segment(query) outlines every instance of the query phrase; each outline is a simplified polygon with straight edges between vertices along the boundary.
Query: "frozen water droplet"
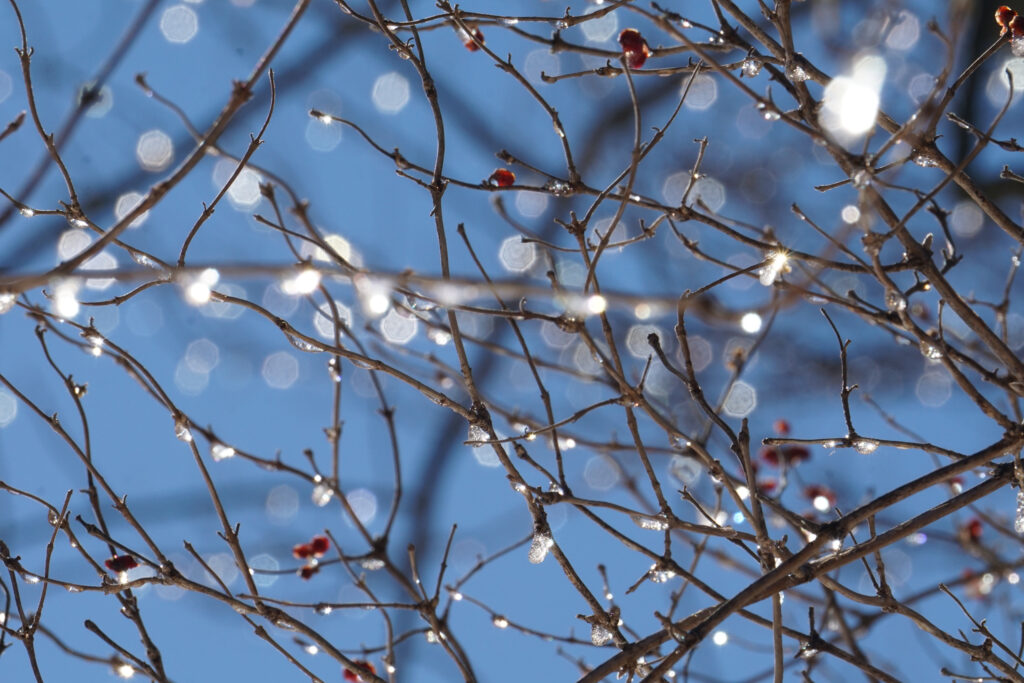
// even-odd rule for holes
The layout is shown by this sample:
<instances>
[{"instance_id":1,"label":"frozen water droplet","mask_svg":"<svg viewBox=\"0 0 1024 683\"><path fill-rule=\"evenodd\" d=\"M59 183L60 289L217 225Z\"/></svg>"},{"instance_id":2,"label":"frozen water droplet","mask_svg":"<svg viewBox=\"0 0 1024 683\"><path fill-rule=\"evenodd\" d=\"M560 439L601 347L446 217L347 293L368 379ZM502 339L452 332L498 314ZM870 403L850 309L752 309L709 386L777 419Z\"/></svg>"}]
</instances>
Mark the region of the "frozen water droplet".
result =
<instances>
[{"instance_id":1,"label":"frozen water droplet","mask_svg":"<svg viewBox=\"0 0 1024 683\"><path fill-rule=\"evenodd\" d=\"M477 448L483 445L483 442L489 441L489 437L486 431L479 425L474 424L469 427L467 439L472 447Z\"/></svg>"},{"instance_id":2,"label":"frozen water droplet","mask_svg":"<svg viewBox=\"0 0 1024 683\"><path fill-rule=\"evenodd\" d=\"M656 564L651 566L648 575L651 581L655 583L666 583L677 575L673 570L662 567L660 567Z\"/></svg>"},{"instance_id":3,"label":"frozen water droplet","mask_svg":"<svg viewBox=\"0 0 1024 683\"><path fill-rule=\"evenodd\" d=\"M855 188L861 189L869 187L871 183L871 174L865 169L858 170L853 176L852 181Z\"/></svg>"},{"instance_id":4,"label":"frozen water droplet","mask_svg":"<svg viewBox=\"0 0 1024 683\"><path fill-rule=\"evenodd\" d=\"M912 159L915 164L922 167L934 167L938 165L938 161L932 153L924 151L920 151L913 155Z\"/></svg>"},{"instance_id":5,"label":"frozen water droplet","mask_svg":"<svg viewBox=\"0 0 1024 683\"><path fill-rule=\"evenodd\" d=\"M594 646L602 646L612 639L612 633L605 627L599 624L593 624L591 630L591 639Z\"/></svg>"},{"instance_id":6,"label":"frozen water droplet","mask_svg":"<svg viewBox=\"0 0 1024 683\"><path fill-rule=\"evenodd\" d=\"M548 489L550 493L554 493L558 495L564 495L564 489L560 485L555 482L551 482Z\"/></svg>"},{"instance_id":7,"label":"frozen water droplet","mask_svg":"<svg viewBox=\"0 0 1024 683\"><path fill-rule=\"evenodd\" d=\"M368 558L365 558L360 561L360 567L369 571L376 571L382 569L385 565L384 561L375 557Z\"/></svg>"},{"instance_id":8,"label":"frozen water droplet","mask_svg":"<svg viewBox=\"0 0 1024 683\"><path fill-rule=\"evenodd\" d=\"M289 342L296 348L301 351L314 353L323 351L323 349L317 345L295 336L288 335Z\"/></svg>"},{"instance_id":9,"label":"frozen water droplet","mask_svg":"<svg viewBox=\"0 0 1024 683\"><path fill-rule=\"evenodd\" d=\"M8 292L0 292L0 315L9 312L14 306L17 297L12 293Z\"/></svg>"},{"instance_id":10,"label":"frozen water droplet","mask_svg":"<svg viewBox=\"0 0 1024 683\"><path fill-rule=\"evenodd\" d=\"M66 590L71 593L77 593L82 591L81 587L75 585L71 585L69 584L65 586Z\"/></svg>"},{"instance_id":11,"label":"frozen water droplet","mask_svg":"<svg viewBox=\"0 0 1024 683\"><path fill-rule=\"evenodd\" d=\"M439 642L439 639L436 632L432 630L427 630L425 633L425 638L429 644L430 643L435 644Z\"/></svg>"},{"instance_id":12,"label":"frozen water droplet","mask_svg":"<svg viewBox=\"0 0 1024 683\"><path fill-rule=\"evenodd\" d=\"M322 482L315 485L312 492L312 500L315 505L319 507L323 507L330 501L334 494L333 489L327 484Z\"/></svg>"},{"instance_id":13,"label":"frozen water droplet","mask_svg":"<svg viewBox=\"0 0 1024 683\"><path fill-rule=\"evenodd\" d=\"M540 532L534 534L529 551L528 556L529 561L534 564L539 564L543 562L547 555L550 549L554 544L554 540L548 532Z\"/></svg>"},{"instance_id":14,"label":"frozen water droplet","mask_svg":"<svg viewBox=\"0 0 1024 683\"><path fill-rule=\"evenodd\" d=\"M328 615L332 613L333 609L330 605L324 604L316 606L315 611L319 614L324 615Z\"/></svg>"},{"instance_id":15,"label":"frozen water droplet","mask_svg":"<svg viewBox=\"0 0 1024 683\"><path fill-rule=\"evenodd\" d=\"M337 383L340 383L342 379L342 373L340 363L338 357L333 357L328 362L328 369L331 380Z\"/></svg>"},{"instance_id":16,"label":"frozen water droplet","mask_svg":"<svg viewBox=\"0 0 1024 683\"><path fill-rule=\"evenodd\" d=\"M635 514L631 516L632 521L641 528L645 529L663 531L669 528L669 523L663 516L659 515L655 517L651 517Z\"/></svg>"},{"instance_id":17,"label":"frozen water droplet","mask_svg":"<svg viewBox=\"0 0 1024 683\"><path fill-rule=\"evenodd\" d=\"M1014 56L1020 57L1024 56L1024 36L1015 36L1011 41L1011 50Z\"/></svg>"},{"instance_id":18,"label":"frozen water droplet","mask_svg":"<svg viewBox=\"0 0 1024 683\"><path fill-rule=\"evenodd\" d=\"M827 440L822 442L822 447L826 449L836 448L839 444L839 442L835 440Z\"/></svg>"},{"instance_id":19,"label":"frozen water droplet","mask_svg":"<svg viewBox=\"0 0 1024 683\"><path fill-rule=\"evenodd\" d=\"M785 73L788 78L795 83L799 82L803 82L811 78L807 72L799 62L794 61L787 65Z\"/></svg>"},{"instance_id":20,"label":"frozen water droplet","mask_svg":"<svg viewBox=\"0 0 1024 683\"><path fill-rule=\"evenodd\" d=\"M887 310L891 312L901 312L907 309L907 301L901 292L894 290L887 290L885 300Z\"/></svg>"},{"instance_id":21,"label":"frozen water droplet","mask_svg":"<svg viewBox=\"0 0 1024 683\"><path fill-rule=\"evenodd\" d=\"M57 526L60 520L58 513L54 510L48 510L48 523L52 526Z\"/></svg>"},{"instance_id":22,"label":"frozen water droplet","mask_svg":"<svg viewBox=\"0 0 1024 683\"><path fill-rule=\"evenodd\" d=\"M516 481L511 483L513 490L521 494L526 492L528 488L525 484L521 482Z\"/></svg>"},{"instance_id":23,"label":"frozen water droplet","mask_svg":"<svg viewBox=\"0 0 1024 683\"><path fill-rule=\"evenodd\" d=\"M742 62L741 72L743 76L750 78L756 77L761 71L764 63L760 60L752 57L749 57Z\"/></svg>"},{"instance_id":24,"label":"frozen water droplet","mask_svg":"<svg viewBox=\"0 0 1024 683\"><path fill-rule=\"evenodd\" d=\"M1017 504L1014 523L1014 530L1019 534L1024 534L1024 491L1018 491L1017 496Z\"/></svg>"},{"instance_id":25,"label":"frozen water droplet","mask_svg":"<svg viewBox=\"0 0 1024 683\"><path fill-rule=\"evenodd\" d=\"M28 207L22 207L18 210L22 216L29 218L35 216L35 211Z\"/></svg>"},{"instance_id":26,"label":"frozen water droplet","mask_svg":"<svg viewBox=\"0 0 1024 683\"><path fill-rule=\"evenodd\" d=\"M218 442L213 442L211 445L211 456L214 461L219 461L236 456L236 450L231 446Z\"/></svg>"},{"instance_id":27,"label":"frozen water droplet","mask_svg":"<svg viewBox=\"0 0 1024 683\"><path fill-rule=\"evenodd\" d=\"M174 423L174 431L176 438L184 442L189 443L193 441L193 436L189 428L188 421L183 418L177 418Z\"/></svg>"},{"instance_id":28,"label":"frozen water droplet","mask_svg":"<svg viewBox=\"0 0 1024 683\"><path fill-rule=\"evenodd\" d=\"M788 256L784 251L779 251L770 256L768 264L759 270L759 280L762 285L768 287L772 285L778 279L779 275L790 270L788 263Z\"/></svg>"},{"instance_id":29,"label":"frozen water droplet","mask_svg":"<svg viewBox=\"0 0 1024 683\"><path fill-rule=\"evenodd\" d=\"M509 625L508 619L503 616L499 615L492 616L492 622L494 626L500 629L506 629Z\"/></svg>"},{"instance_id":30,"label":"frozen water droplet","mask_svg":"<svg viewBox=\"0 0 1024 683\"><path fill-rule=\"evenodd\" d=\"M867 455L876 451L878 447L878 442L868 439L859 439L853 442L854 449L859 453Z\"/></svg>"},{"instance_id":31,"label":"frozen water droplet","mask_svg":"<svg viewBox=\"0 0 1024 683\"><path fill-rule=\"evenodd\" d=\"M572 195L573 193L572 187L567 183L557 179L551 179L545 183L544 188L557 197L564 197Z\"/></svg>"},{"instance_id":32,"label":"frozen water droplet","mask_svg":"<svg viewBox=\"0 0 1024 683\"><path fill-rule=\"evenodd\" d=\"M768 121L776 121L780 119L781 115L774 105L764 102L759 102L757 105L757 109L761 112L764 119Z\"/></svg>"},{"instance_id":33,"label":"frozen water droplet","mask_svg":"<svg viewBox=\"0 0 1024 683\"><path fill-rule=\"evenodd\" d=\"M139 265L150 268L156 269L160 269L160 266L148 256L140 252L131 252L132 259Z\"/></svg>"},{"instance_id":34,"label":"frozen water droplet","mask_svg":"<svg viewBox=\"0 0 1024 683\"><path fill-rule=\"evenodd\" d=\"M940 360L943 356L941 349L926 341L920 343L921 352L927 359L935 361L936 360Z\"/></svg>"}]
</instances>

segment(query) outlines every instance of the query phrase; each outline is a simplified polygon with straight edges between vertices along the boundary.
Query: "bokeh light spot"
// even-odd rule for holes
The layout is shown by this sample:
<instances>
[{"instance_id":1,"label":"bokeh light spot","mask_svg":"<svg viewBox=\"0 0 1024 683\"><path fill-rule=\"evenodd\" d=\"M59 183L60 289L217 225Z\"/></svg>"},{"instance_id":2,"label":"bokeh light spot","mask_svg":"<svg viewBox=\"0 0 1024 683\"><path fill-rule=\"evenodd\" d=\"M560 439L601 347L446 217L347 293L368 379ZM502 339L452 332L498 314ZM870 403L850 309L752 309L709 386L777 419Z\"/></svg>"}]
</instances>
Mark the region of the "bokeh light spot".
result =
<instances>
[{"instance_id":1,"label":"bokeh light spot","mask_svg":"<svg viewBox=\"0 0 1024 683\"><path fill-rule=\"evenodd\" d=\"M263 363L261 373L266 384L272 388L284 390L289 388L297 381L299 373L299 365L297 359L288 352L280 351L266 357Z\"/></svg>"},{"instance_id":2,"label":"bokeh light spot","mask_svg":"<svg viewBox=\"0 0 1024 683\"><path fill-rule=\"evenodd\" d=\"M167 168L173 160L173 144L169 136L161 130L155 129L145 132L140 136L136 146L136 157L141 167L145 170L153 172L158 172Z\"/></svg>"},{"instance_id":3,"label":"bokeh light spot","mask_svg":"<svg viewBox=\"0 0 1024 683\"><path fill-rule=\"evenodd\" d=\"M375 107L383 113L395 114L401 111L409 101L410 95L410 86L407 78L396 72L389 72L377 78L372 89L372 100Z\"/></svg>"},{"instance_id":4,"label":"bokeh light spot","mask_svg":"<svg viewBox=\"0 0 1024 683\"><path fill-rule=\"evenodd\" d=\"M189 42L196 34L198 30L198 18L195 11L186 5L175 5L166 9L161 16L159 27L166 40L172 43L181 44Z\"/></svg>"}]
</instances>

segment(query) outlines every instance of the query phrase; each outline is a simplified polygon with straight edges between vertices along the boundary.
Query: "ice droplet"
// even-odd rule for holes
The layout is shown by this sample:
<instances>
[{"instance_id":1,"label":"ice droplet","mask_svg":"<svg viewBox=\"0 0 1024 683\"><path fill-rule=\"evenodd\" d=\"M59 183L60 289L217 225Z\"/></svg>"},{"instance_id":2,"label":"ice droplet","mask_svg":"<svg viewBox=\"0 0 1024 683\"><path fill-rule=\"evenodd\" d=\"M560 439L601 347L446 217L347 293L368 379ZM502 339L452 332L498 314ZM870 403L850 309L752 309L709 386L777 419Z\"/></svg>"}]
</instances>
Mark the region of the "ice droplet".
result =
<instances>
[{"instance_id":1,"label":"ice droplet","mask_svg":"<svg viewBox=\"0 0 1024 683\"><path fill-rule=\"evenodd\" d=\"M341 366L338 357L333 357L328 362L328 369L331 380L337 383L340 383L342 379L342 375Z\"/></svg>"},{"instance_id":2,"label":"ice droplet","mask_svg":"<svg viewBox=\"0 0 1024 683\"><path fill-rule=\"evenodd\" d=\"M213 442L211 445L211 456L214 461L219 461L236 456L236 450L231 446L218 442Z\"/></svg>"},{"instance_id":3,"label":"ice droplet","mask_svg":"<svg viewBox=\"0 0 1024 683\"><path fill-rule=\"evenodd\" d=\"M503 616L499 615L492 616L492 622L494 626L500 629L506 629L509 625L508 619Z\"/></svg>"},{"instance_id":4,"label":"ice droplet","mask_svg":"<svg viewBox=\"0 0 1024 683\"><path fill-rule=\"evenodd\" d=\"M630 516L634 523L641 528L645 529L663 531L669 528L669 523L663 516L659 515L655 517L650 517L643 515L635 514Z\"/></svg>"},{"instance_id":5,"label":"ice droplet","mask_svg":"<svg viewBox=\"0 0 1024 683\"><path fill-rule=\"evenodd\" d=\"M1024 36L1015 36L1011 41L1011 50L1014 56L1020 57L1024 56Z\"/></svg>"},{"instance_id":6,"label":"ice droplet","mask_svg":"<svg viewBox=\"0 0 1024 683\"><path fill-rule=\"evenodd\" d=\"M788 255L783 251L777 251L769 257L768 262L759 272L759 280L762 285L768 287L772 285L783 272L787 272L790 268L787 263L788 261Z\"/></svg>"},{"instance_id":7,"label":"ice droplet","mask_svg":"<svg viewBox=\"0 0 1024 683\"><path fill-rule=\"evenodd\" d=\"M656 564L651 566L648 575L651 581L655 583L666 583L677 575L673 570L662 567L660 567Z\"/></svg>"},{"instance_id":8,"label":"ice droplet","mask_svg":"<svg viewBox=\"0 0 1024 683\"><path fill-rule=\"evenodd\" d=\"M887 290L885 300L887 310L891 312L901 312L907 309L907 301L901 292L894 290Z\"/></svg>"},{"instance_id":9,"label":"ice droplet","mask_svg":"<svg viewBox=\"0 0 1024 683\"><path fill-rule=\"evenodd\" d=\"M878 447L878 442L868 439L858 439L853 444L854 449L859 453L867 455L875 452Z\"/></svg>"},{"instance_id":10,"label":"ice droplet","mask_svg":"<svg viewBox=\"0 0 1024 683\"><path fill-rule=\"evenodd\" d=\"M1017 504L1014 523L1014 530L1019 534L1024 534L1024 491L1017 491Z\"/></svg>"},{"instance_id":11,"label":"ice droplet","mask_svg":"<svg viewBox=\"0 0 1024 683\"><path fill-rule=\"evenodd\" d=\"M921 167L934 167L938 165L938 160L929 152L922 151L913 155L912 159L915 164Z\"/></svg>"},{"instance_id":12,"label":"ice droplet","mask_svg":"<svg viewBox=\"0 0 1024 683\"><path fill-rule=\"evenodd\" d=\"M543 562L547 555L550 549L554 544L554 540L548 532L539 532L534 534L529 551L528 556L529 561L534 564L539 564Z\"/></svg>"},{"instance_id":13,"label":"ice droplet","mask_svg":"<svg viewBox=\"0 0 1024 683\"><path fill-rule=\"evenodd\" d=\"M369 571L376 571L382 569L385 565L384 561L375 557L369 557L360 561L360 567Z\"/></svg>"},{"instance_id":14,"label":"ice droplet","mask_svg":"<svg viewBox=\"0 0 1024 683\"><path fill-rule=\"evenodd\" d=\"M862 169L853 174L852 181L855 188L862 189L867 188L871 183L871 174L866 169Z\"/></svg>"},{"instance_id":15,"label":"ice droplet","mask_svg":"<svg viewBox=\"0 0 1024 683\"><path fill-rule=\"evenodd\" d=\"M544 188L557 197L566 197L572 195L573 193L572 187L567 183L557 179L551 179L545 183Z\"/></svg>"},{"instance_id":16,"label":"ice droplet","mask_svg":"<svg viewBox=\"0 0 1024 683\"><path fill-rule=\"evenodd\" d=\"M288 339L292 346L301 351L313 353L324 351L323 349L317 345L309 342L298 337L290 335L288 335Z\"/></svg>"},{"instance_id":17,"label":"ice droplet","mask_svg":"<svg viewBox=\"0 0 1024 683\"><path fill-rule=\"evenodd\" d=\"M757 105L757 109L761 112L764 119L768 121L778 121L781 117L779 111L772 105L765 102L759 102Z\"/></svg>"},{"instance_id":18,"label":"ice droplet","mask_svg":"<svg viewBox=\"0 0 1024 683\"><path fill-rule=\"evenodd\" d=\"M593 624L591 631L591 639L594 646L602 646L612 639L612 633L605 627L599 624Z\"/></svg>"},{"instance_id":19,"label":"ice droplet","mask_svg":"<svg viewBox=\"0 0 1024 683\"><path fill-rule=\"evenodd\" d=\"M334 494L333 489L325 483L322 482L315 485L312 492L312 500L315 505L319 507L323 507L330 501Z\"/></svg>"},{"instance_id":20,"label":"ice droplet","mask_svg":"<svg viewBox=\"0 0 1024 683\"><path fill-rule=\"evenodd\" d=\"M469 426L467 440L474 443L469 444L474 448L478 448L482 446L484 442L488 441L489 437L486 431L478 425L474 424Z\"/></svg>"},{"instance_id":21,"label":"ice droplet","mask_svg":"<svg viewBox=\"0 0 1024 683\"><path fill-rule=\"evenodd\" d=\"M921 352L928 360L940 360L943 356L942 350L926 341L920 343L920 347Z\"/></svg>"},{"instance_id":22,"label":"ice droplet","mask_svg":"<svg viewBox=\"0 0 1024 683\"><path fill-rule=\"evenodd\" d=\"M138 265L159 270L160 266L152 259L147 255L143 253L134 251L130 253L132 258Z\"/></svg>"},{"instance_id":23,"label":"ice droplet","mask_svg":"<svg viewBox=\"0 0 1024 683\"><path fill-rule=\"evenodd\" d=\"M0 292L0 315L9 312L14 306L17 297L12 293L8 292Z\"/></svg>"},{"instance_id":24,"label":"ice droplet","mask_svg":"<svg viewBox=\"0 0 1024 683\"><path fill-rule=\"evenodd\" d=\"M174 423L174 431L176 438L186 443L192 442L193 438L192 434L189 428L188 421L183 418L177 418Z\"/></svg>"},{"instance_id":25,"label":"ice droplet","mask_svg":"<svg viewBox=\"0 0 1024 683\"><path fill-rule=\"evenodd\" d=\"M800 63L794 61L787 65L785 73L788 78L795 83L799 82L803 82L809 79L810 76Z\"/></svg>"},{"instance_id":26,"label":"ice droplet","mask_svg":"<svg viewBox=\"0 0 1024 683\"><path fill-rule=\"evenodd\" d=\"M757 76L761 71L764 63L760 60L752 57L749 57L742 62L741 72L744 77L752 78Z\"/></svg>"}]
</instances>

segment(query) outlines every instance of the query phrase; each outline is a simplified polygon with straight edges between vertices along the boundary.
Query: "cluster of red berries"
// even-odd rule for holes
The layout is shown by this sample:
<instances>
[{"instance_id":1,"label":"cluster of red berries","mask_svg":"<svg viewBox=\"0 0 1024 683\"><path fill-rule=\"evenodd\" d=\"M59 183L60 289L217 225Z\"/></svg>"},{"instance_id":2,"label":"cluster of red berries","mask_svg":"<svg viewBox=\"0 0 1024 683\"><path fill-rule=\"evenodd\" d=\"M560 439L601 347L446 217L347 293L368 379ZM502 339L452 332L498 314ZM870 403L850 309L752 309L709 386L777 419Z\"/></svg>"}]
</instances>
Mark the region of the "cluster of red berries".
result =
<instances>
[{"instance_id":1,"label":"cluster of red berries","mask_svg":"<svg viewBox=\"0 0 1024 683\"><path fill-rule=\"evenodd\" d=\"M358 683L364 680L360 675L345 668L343 675L344 681L349 681L353 683ZM371 662L363 660L353 660L353 664L368 671L372 674L376 674L376 668Z\"/></svg>"},{"instance_id":2,"label":"cluster of red berries","mask_svg":"<svg viewBox=\"0 0 1024 683\"><path fill-rule=\"evenodd\" d=\"M1001 28L1000 35L1005 35L1009 30L1015 39L1024 36L1024 17L1022 17L1014 10L1009 7L1004 5L999 7L995 13L995 21Z\"/></svg>"},{"instance_id":3,"label":"cluster of red berries","mask_svg":"<svg viewBox=\"0 0 1024 683\"><path fill-rule=\"evenodd\" d=\"M622 48L626 61L630 69L637 69L642 67L650 55L650 50L646 41L638 30L630 28L626 28L621 32L618 39L619 43Z\"/></svg>"},{"instance_id":4,"label":"cluster of red berries","mask_svg":"<svg viewBox=\"0 0 1024 683\"><path fill-rule=\"evenodd\" d=\"M329 539L324 536L315 536L309 543L299 544L294 546L292 552L294 558L308 561L299 569L298 574L303 580L308 580L319 571L317 560L325 554L330 546Z\"/></svg>"},{"instance_id":5,"label":"cluster of red berries","mask_svg":"<svg viewBox=\"0 0 1024 683\"><path fill-rule=\"evenodd\" d=\"M104 561L105 566L111 571L118 573L122 573L134 568L138 567L138 563L134 557L130 555L116 555Z\"/></svg>"},{"instance_id":6,"label":"cluster of red berries","mask_svg":"<svg viewBox=\"0 0 1024 683\"><path fill-rule=\"evenodd\" d=\"M800 445L787 445L783 446L766 446L759 451L759 459L769 466L777 467L781 465L792 466L809 459L811 454L808 448ZM784 437L790 434L790 426L788 422L780 419L775 421L774 428L777 434Z\"/></svg>"}]
</instances>

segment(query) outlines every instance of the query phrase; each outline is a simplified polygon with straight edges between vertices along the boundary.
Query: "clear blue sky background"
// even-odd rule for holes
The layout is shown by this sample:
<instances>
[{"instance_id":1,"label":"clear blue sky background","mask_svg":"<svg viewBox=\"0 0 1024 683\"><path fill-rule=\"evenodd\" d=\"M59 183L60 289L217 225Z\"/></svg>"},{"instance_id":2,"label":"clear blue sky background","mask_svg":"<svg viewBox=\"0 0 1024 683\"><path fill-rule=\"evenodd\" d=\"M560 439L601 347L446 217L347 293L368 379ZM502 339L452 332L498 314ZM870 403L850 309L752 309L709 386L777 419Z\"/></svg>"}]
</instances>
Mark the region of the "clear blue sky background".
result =
<instances>
[{"instance_id":1,"label":"clear blue sky background","mask_svg":"<svg viewBox=\"0 0 1024 683\"><path fill-rule=\"evenodd\" d=\"M369 268L440 273L429 199L350 129L310 119L311 107L351 119L383 146L429 167L435 154L432 121L413 68L327 0L315 0L274 63L278 101L263 144L253 160L297 188L318 228L343 237ZM189 306L176 286L165 284L116 307L84 308L79 315L144 362L184 412L241 449L303 467L308 447L327 468L331 387L323 355L298 352L264 319L238 309ZM192 147L180 120L134 85L136 72L204 129L277 34L292 6L283 0L160 2L65 147L64 156L92 221L110 227L125 193L143 193L169 171L140 166L139 140L173 147L172 168ZM783 243L819 251L822 243L788 211L793 201L828 229L838 229L841 209L857 200L852 188L817 194L810 186L842 179L839 170L794 131L764 119L720 77L710 76L644 167L636 192L670 202L674 174L690 169L696 157L695 137L709 136L704 197L738 219L774 225ZM85 402L96 461L182 571L198 579L203 573L181 546L186 539L210 562L232 571L213 511L186 446L174 438L171 418L105 355L95 359L50 338L63 369L89 385ZM397 559L417 527L410 508L438 448L457 449L429 496L435 499L419 562L432 586L447 532L458 524L446 583L469 571L479 554L492 553L530 534L530 517L486 452L461 445L466 429L417 393L386 377L387 400L396 407L408 495L391 549ZM560 147L545 113L482 53L468 53L448 27L423 36L450 134L446 173L469 182L480 182L501 164L494 155L502 148L553 175L565 177ZM334 564L306 584L294 576L290 547L329 527L352 553L366 550L337 505L314 507L309 484L232 460L209 465L248 555L274 558L285 570L267 590L297 602L361 600L349 576ZM843 437L835 340L814 304L786 309L743 379L758 391L750 432L759 441L784 416L799 438ZM138 591L141 608L173 680L299 681L303 677L224 605L199 596L150 587ZM836 320L851 346L851 378L909 427L947 448L972 450L998 437L997 430L913 348L895 349L889 337L837 312ZM898 119L908 114L945 55L925 26L934 4L909 1L898 38L876 45L879 26L861 3L795 5L798 48L829 74L844 73L861 50L881 54L888 68L882 106ZM559 110L590 186L604 186L629 160L632 120L625 79L583 78L546 86L536 76L598 67L604 60L558 53L489 26L486 44L511 60ZM26 2L20 3L28 32L36 99L46 129L55 131L73 109L76 91L92 78L145 4L144 0ZM589 627L574 616L588 610L551 561L531 566L522 546L467 584L463 592L519 624L558 635L589 636ZM71 510L90 520L81 465L44 423L21 404L0 430L0 479L57 503L73 489ZM556 507L549 512L555 536L593 589L601 588L596 564L607 564L613 592L640 635L654 630L671 587L647 583L624 595L648 567L576 513ZM491 626L489 613L463 601L450 617L483 682L574 680L579 673L549 642ZM392 489L388 439L365 371L345 364L343 485L377 500L370 530L382 529ZM663 225L653 239L605 256L600 273L605 289L669 301L724 274L722 268L697 262ZM789 492L794 508L802 483L827 482L844 511L927 470L932 462L921 453L880 450L870 457L817 450ZM271 209L239 184L189 250L192 265L291 263L280 237L251 219ZM60 383L46 366L30 320L17 311L0 318L0 371L77 436L82 428ZM127 235L130 242L170 260L226 175L211 157ZM491 207L492 195L452 187L445 199L454 272L477 275L453 229L462 221L478 254L494 276L517 277L502 266L501 244L516 234ZM46 600L45 621L73 648L107 657L110 649L80 625L87 617L137 653L137 637L111 598L57 591ZM968 259L952 281L986 298L999 296L1009 264L1009 241L964 208L952 223ZM977 560L963 557L946 523L927 545L892 548L887 556L895 589L909 592L955 578ZM5 274L53 267L69 226L59 217L13 217L0 227L0 266ZM733 618L724 625L730 643L699 648L690 670L728 681L770 670L769 632ZM52 209L67 193L53 167L30 197L17 194L44 151L28 125L0 145L0 186L37 209ZM30 570L41 571L47 515L30 501L0 495L0 537ZM588 201L514 192L502 195L512 217L566 247L573 242L550 221L587 208ZM0 85L0 125L26 107L13 11L5 4L0 15ZM221 282L315 335L313 307L281 293L270 277L224 275ZM905 651L932 653L911 625L878 628L861 643L902 678L913 680L920 660L908 661ZM369 611L339 611L309 619L343 650L382 643L383 622ZM580 446L567 454L578 495L635 504L625 492L605 485L621 475L596 453ZM455 681L458 673L439 649L420 641L400 651L400 679L425 683ZM711 357L702 378L708 395L717 396L727 375L722 360L727 347L751 339L735 324L695 325ZM40 636L39 655L46 681L108 681L110 669L68 657ZM599 26L566 30L565 39L613 51L618 30L637 24L655 45L669 40L623 9ZM645 135L668 119L683 81L639 77ZM523 368L501 361L484 385L506 404L537 411L536 391L523 381ZM953 108L987 122L1001 93L996 67L1011 57L1007 49L977 77L978 88ZM239 155L267 113L266 78L221 142ZM606 388L550 376L557 416L610 396ZM688 224L682 230L721 257L748 266L761 256ZM717 290L721 305L740 311L764 308L770 291L755 284ZM644 322L622 305L612 311L624 331L632 324L656 325L673 354L673 311L659 308ZM59 540L52 575L94 585L97 577ZM866 403L853 401L857 431L881 438L900 438ZM31 680L25 652L16 644L0 657L0 680ZM557 17L566 3L517 1L478 9ZM659 375L651 383L682 423L693 417L680 389ZM568 433L627 439L600 411L575 425ZM970 627L945 599L931 599L921 606L946 629ZM334 297L354 310L356 327L381 324L362 310L350 284L330 283ZM1004 582L995 597L1010 607L992 622L1012 634L1020 603ZM898 521L942 499L938 490L899 505L888 522ZM293 649L323 680L341 680L337 663ZM454 366L453 349L434 345L421 327L406 349L435 353ZM510 335L490 321L465 316L472 332L509 343ZM979 176L989 180L1008 159L990 149L976 165ZM545 346L534 327L530 337L553 359L569 360L576 347ZM567 282L580 273L579 258L562 253L557 269ZM881 301L877 288L833 279L830 285ZM274 358L298 373L286 388L266 366ZM787 619L804 629L806 606L796 599L785 602ZM728 596L746 580L724 570L714 587ZM855 680L856 672L827 663L820 680ZM998 516L1012 515L1012 493L984 502ZM840 573L852 587L871 592L858 565ZM82 300L102 300L131 286L119 283L105 290L83 290ZM624 215L627 235L654 216L631 209ZM707 599L688 589L679 613L704 608ZM524 283L545 286L541 262L519 275ZM571 653L595 664L612 652L579 647ZM896 182L927 182L929 170L909 167ZM133 538L105 500L114 536ZM1018 104L996 134L1017 135ZM544 177L516 167L521 184L543 185ZM1024 319L1013 313L1014 344L1024 343ZM643 433L656 446L668 445L648 423ZM963 143L945 126L944 151ZM551 26L524 23L523 29L547 37ZM428 379L424 362L396 357ZM661 454L654 463L669 483L668 458ZM621 516L608 519L631 535L635 527ZM529 305L555 310L545 297L530 297ZM118 266L133 267L127 253L114 251ZM646 351L630 359L638 378ZM408 615L395 614L402 628L417 626ZM631 476L639 471L631 459L619 457ZM764 77L749 83L759 93L769 86ZM673 494L678 514L693 513ZM706 476L694 490L711 495ZM572 2L574 15L594 5ZM693 19L713 21L702 6ZM934 231L923 217L915 231ZM934 296L917 299L935 311ZM682 63L680 54L657 63Z\"/></svg>"}]
</instances>

